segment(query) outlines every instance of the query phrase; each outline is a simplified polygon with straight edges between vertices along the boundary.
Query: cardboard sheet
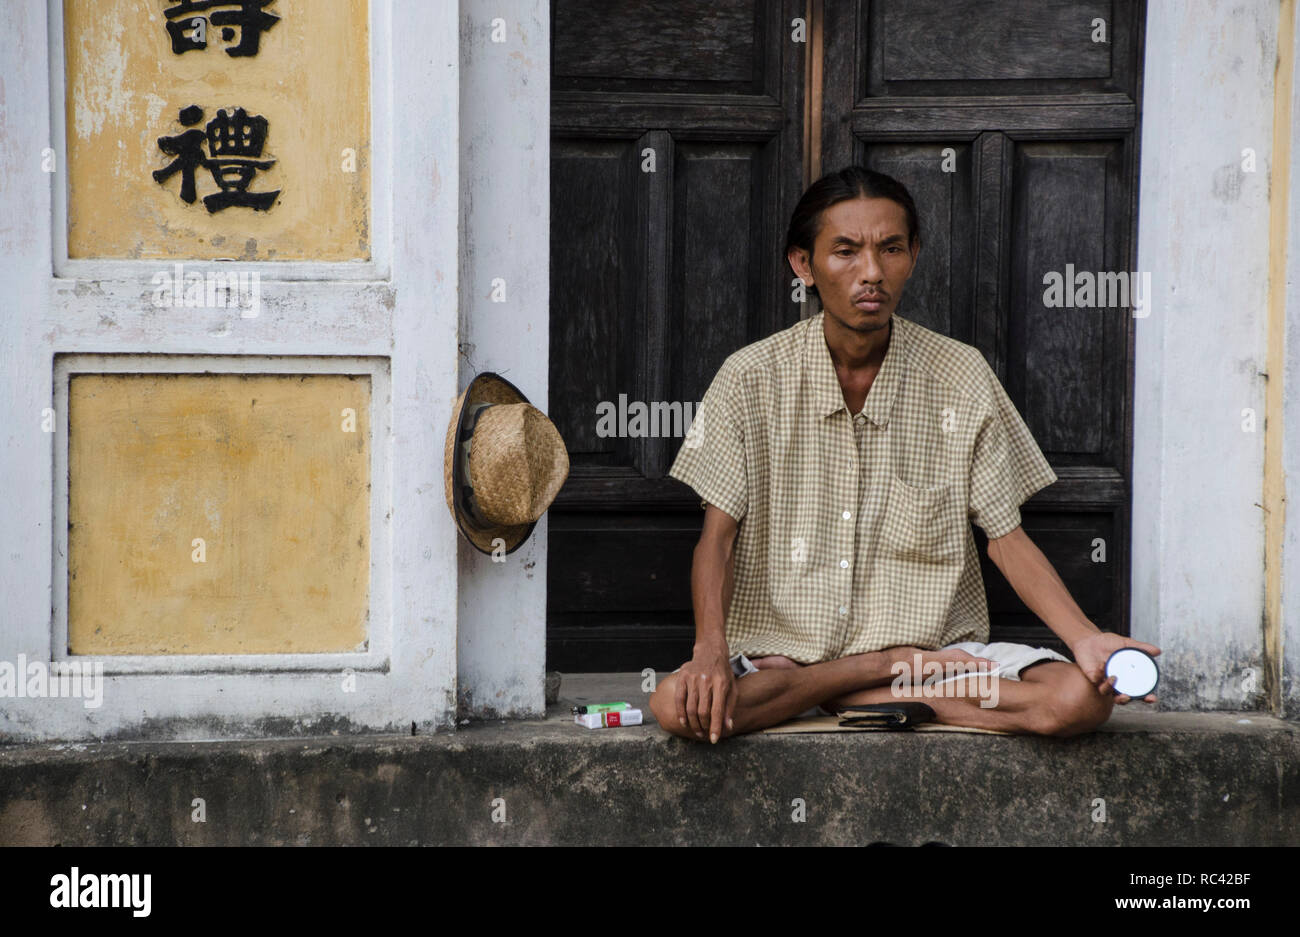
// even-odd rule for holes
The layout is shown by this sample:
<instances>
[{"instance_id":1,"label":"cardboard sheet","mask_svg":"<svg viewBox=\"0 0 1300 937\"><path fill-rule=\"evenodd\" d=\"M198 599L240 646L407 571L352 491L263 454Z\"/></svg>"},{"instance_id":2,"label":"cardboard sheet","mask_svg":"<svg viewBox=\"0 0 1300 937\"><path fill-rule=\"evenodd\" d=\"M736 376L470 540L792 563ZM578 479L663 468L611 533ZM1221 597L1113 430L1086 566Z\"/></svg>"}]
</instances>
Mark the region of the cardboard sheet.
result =
<instances>
[{"instance_id":1,"label":"cardboard sheet","mask_svg":"<svg viewBox=\"0 0 1300 937\"><path fill-rule=\"evenodd\" d=\"M1008 732L968 727L952 726L935 723L923 723L908 730L895 730L873 727L868 728L840 726L840 716L817 716L792 719L780 724L759 731L768 734L793 734L839 732L851 733L874 732L893 732L901 734L908 732L948 732L1005 735L1015 735Z\"/></svg>"}]
</instances>

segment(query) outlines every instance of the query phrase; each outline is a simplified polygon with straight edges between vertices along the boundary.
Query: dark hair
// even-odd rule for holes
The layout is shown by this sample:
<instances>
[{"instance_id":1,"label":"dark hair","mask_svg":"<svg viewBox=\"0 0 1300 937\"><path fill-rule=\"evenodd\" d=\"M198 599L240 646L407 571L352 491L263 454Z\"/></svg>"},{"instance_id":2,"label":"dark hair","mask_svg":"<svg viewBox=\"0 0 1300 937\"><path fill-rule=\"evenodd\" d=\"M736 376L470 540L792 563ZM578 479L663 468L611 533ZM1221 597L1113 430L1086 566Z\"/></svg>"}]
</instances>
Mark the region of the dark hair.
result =
<instances>
[{"instance_id":1,"label":"dark hair","mask_svg":"<svg viewBox=\"0 0 1300 937\"><path fill-rule=\"evenodd\" d=\"M793 213L786 238L785 253L787 257L791 248L799 248L808 252L810 265L816 236L820 228L823 212L837 203L857 198L888 198L904 207L908 225L909 247L919 241L921 232L917 213L913 199L905 186L892 177L861 166L853 165L823 176L810 186L801 197ZM806 288L812 295L820 297L814 284Z\"/></svg>"}]
</instances>

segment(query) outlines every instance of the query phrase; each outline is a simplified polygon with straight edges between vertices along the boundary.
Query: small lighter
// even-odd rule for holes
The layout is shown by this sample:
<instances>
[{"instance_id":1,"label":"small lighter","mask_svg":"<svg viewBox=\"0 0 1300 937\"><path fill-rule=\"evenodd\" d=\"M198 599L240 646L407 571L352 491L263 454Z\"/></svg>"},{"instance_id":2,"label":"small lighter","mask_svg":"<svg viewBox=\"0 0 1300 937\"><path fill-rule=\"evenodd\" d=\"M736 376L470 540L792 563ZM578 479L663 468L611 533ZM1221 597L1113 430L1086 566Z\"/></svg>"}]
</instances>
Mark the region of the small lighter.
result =
<instances>
[{"instance_id":1,"label":"small lighter","mask_svg":"<svg viewBox=\"0 0 1300 937\"><path fill-rule=\"evenodd\" d=\"M576 705L571 708L571 714L576 715L580 715L628 710L632 708L629 702L621 701L617 702L599 703Z\"/></svg>"}]
</instances>

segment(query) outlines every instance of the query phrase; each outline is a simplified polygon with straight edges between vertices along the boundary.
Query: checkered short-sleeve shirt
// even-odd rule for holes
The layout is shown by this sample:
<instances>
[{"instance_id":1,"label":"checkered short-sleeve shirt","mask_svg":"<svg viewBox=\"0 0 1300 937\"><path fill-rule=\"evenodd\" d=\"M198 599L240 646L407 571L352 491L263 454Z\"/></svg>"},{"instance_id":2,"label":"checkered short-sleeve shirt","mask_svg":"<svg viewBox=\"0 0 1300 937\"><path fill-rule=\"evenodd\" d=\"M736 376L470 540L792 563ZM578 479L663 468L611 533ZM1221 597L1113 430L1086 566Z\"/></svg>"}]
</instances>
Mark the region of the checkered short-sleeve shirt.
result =
<instances>
[{"instance_id":1,"label":"checkered short-sleeve shirt","mask_svg":"<svg viewBox=\"0 0 1300 937\"><path fill-rule=\"evenodd\" d=\"M738 521L733 599L725 623L730 652L756 656L779 654L808 664L903 644L930 649L965 640L988 642L987 605L970 521L995 540L1021 524L1020 504L1057 478L981 352L894 314L886 355L860 413L850 415L834 370L819 314L729 355L706 393L669 473Z\"/></svg>"}]
</instances>

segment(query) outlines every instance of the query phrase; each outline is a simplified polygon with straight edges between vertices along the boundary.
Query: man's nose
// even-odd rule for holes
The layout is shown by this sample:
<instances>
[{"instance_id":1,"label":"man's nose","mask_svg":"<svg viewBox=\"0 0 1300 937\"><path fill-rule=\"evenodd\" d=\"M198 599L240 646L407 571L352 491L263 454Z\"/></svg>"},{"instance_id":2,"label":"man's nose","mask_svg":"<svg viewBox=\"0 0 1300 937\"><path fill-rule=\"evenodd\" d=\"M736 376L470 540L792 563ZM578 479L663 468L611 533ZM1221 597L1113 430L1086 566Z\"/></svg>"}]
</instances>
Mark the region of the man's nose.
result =
<instances>
[{"instance_id":1,"label":"man's nose","mask_svg":"<svg viewBox=\"0 0 1300 937\"><path fill-rule=\"evenodd\" d=\"M875 257L868 252L864 252L862 266L859 272L862 283L880 283L883 279L883 269Z\"/></svg>"}]
</instances>

